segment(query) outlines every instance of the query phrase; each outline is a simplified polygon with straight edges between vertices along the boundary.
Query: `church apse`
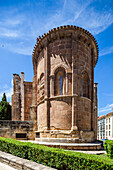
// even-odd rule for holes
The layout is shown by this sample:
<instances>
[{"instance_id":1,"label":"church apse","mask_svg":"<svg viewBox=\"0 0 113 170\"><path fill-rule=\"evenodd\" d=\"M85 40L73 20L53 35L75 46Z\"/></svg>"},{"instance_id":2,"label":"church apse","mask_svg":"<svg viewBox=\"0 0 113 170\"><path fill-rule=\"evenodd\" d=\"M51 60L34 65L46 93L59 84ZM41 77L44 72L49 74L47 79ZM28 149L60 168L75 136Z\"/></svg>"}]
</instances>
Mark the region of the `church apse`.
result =
<instances>
[{"instance_id":1,"label":"church apse","mask_svg":"<svg viewBox=\"0 0 113 170\"><path fill-rule=\"evenodd\" d=\"M74 26L64 26L53 29L46 34L41 37L37 38L37 42L34 48L33 55L33 62L35 78L36 78L35 82L37 85L37 107L37 133L39 133L41 138L76 138L82 141L95 141L95 129L96 124L92 123L96 120L96 115L94 111L94 94L94 68L98 59L98 49L96 41L94 37L87 31L81 28Z\"/></svg>"},{"instance_id":2,"label":"church apse","mask_svg":"<svg viewBox=\"0 0 113 170\"><path fill-rule=\"evenodd\" d=\"M36 44L34 48L32 57L34 73L33 82L28 83L23 80L18 75L14 75L14 90L12 104L12 118L15 120L29 120L35 122L35 130L39 140L45 139L44 140L48 139L56 141L62 138L66 140L82 142L90 142L95 141L96 137L97 129L96 119L97 119L97 101L97 87L94 83L94 68L97 62L98 58L98 48L97 43L94 37L86 30L82 28L74 26L68 25L55 28L51 30L46 34L41 37L37 38Z\"/></svg>"}]
</instances>

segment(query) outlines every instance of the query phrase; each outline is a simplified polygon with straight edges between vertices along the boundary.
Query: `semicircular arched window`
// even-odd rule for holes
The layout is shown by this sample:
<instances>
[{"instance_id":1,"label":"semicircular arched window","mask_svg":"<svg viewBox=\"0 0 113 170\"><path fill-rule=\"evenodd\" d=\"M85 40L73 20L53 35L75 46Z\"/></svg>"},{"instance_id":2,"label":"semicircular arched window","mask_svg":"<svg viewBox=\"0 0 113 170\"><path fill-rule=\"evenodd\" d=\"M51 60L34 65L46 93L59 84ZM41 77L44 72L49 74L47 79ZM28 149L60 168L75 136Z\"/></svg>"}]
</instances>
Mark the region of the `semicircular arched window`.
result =
<instances>
[{"instance_id":1,"label":"semicircular arched window","mask_svg":"<svg viewBox=\"0 0 113 170\"><path fill-rule=\"evenodd\" d=\"M89 94L89 83L90 85L88 73L84 71L82 74L81 85L81 96L89 98L90 97Z\"/></svg>"},{"instance_id":2,"label":"semicircular arched window","mask_svg":"<svg viewBox=\"0 0 113 170\"><path fill-rule=\"evenodd\" d=\"M66 86L65 77L65 70L62 68L61 68L57 70L55 74L55 84L54 89L55 87L54 93L55 91L55 96L60 95L64 95L66 90Z\"/></svg>"}]
</instances>

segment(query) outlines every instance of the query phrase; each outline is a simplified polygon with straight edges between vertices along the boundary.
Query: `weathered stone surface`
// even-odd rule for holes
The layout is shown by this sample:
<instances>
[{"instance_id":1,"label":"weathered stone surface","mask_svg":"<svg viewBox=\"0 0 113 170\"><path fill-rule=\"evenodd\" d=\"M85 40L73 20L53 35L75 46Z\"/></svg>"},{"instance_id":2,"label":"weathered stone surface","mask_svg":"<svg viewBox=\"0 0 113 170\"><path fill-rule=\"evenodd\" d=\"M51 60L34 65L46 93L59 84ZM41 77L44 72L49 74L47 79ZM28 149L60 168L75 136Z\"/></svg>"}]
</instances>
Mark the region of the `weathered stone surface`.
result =
<instances>
[{"instance_id":1,"label":"weathered stone surface","mask_svg":"<svg viewBox=\"0 0 113 170\"><path fill-rule=\"evenodd\" d=\"M30 119L30 109L32 102L32 82L25 82L24 79L24 74L22 71L21 75L21 79L19 76L20 75L14 74L13 77L13 87L12 104L12 120L16 120L29 121Z\"/></svg>"},{"instance_id":2,"label":"weathered stone surface","mask_svg":"<svg viewBox=\"0 0 113 170\"><path fill-rule=\"evenodd\" d=\"M36 45L34 53L36 57L35 58L33 54L33 64L37 66L34 68L34 72L37 77L37 81L34 82L37 84L37 115L38 129L41 138L79 138L81 142L91 141L95 141L96 125L94 122L96 118L96 112L93 110L96 104L96 100L94 100L96 93L94 93L94 72L95 58L98 58L97 51L97 45L95 44L95 40L90 37L85 31L75 29L70 26L68 29L62 28L54 32L56 33L51 32L47 37L47 39L43 38L44 46L39 53L35 53L40 46L40 42ZM43 86L44 90L43 97L39 96L40 90L40 86L42 77L41 74L45 80ZM59 89L60 87L58 75L63 77L63 86L62 94L60 94ZM61 133L62 130L70 130L69 134ZM50 134L45 132L46 128L50 130ZM59 130L57 134L55 130ZM52 38L55 36L57 38Z\"/></svg>"},{"instance_id":3,"label":"weathered stone surface","mask_svg":"<svg viewBox=\"0 0 113 170\"><path fill-rule=\"evenodd\" d=\"M59 139L57 138L59 140L54 139L56 140L51 139L53 140L49 139L48 140L46 139L44 140L40 139L40 141L29 141L32 143L36 143L42 145L44 145L50 147L59 148L71 150L81 150L85 151L86 149L86 151L90 150L88 151L93 150L100 150L101 148L101 143L77 143L77 141L74 142L76 143L68 143L67 141L63 141L60 137Z\"/></svg>"},{"instance_id":4,"label":"weathered stone surface","mask_svg":"<svg viewBox=\"0 0 113 170\"><path fill-rule=\"evenodd\" d=\"M34 49L33 56L33 64L34 72L33 83L23 81L24 79L23 72L20 79L19 75L14 75L14 84L13 105L12 110L13 108L12 116L13 120L31 120L35 122L35 129L40 134L39 137L42 138L77 138L83 142L90 142L96 140L97 126L96 122L97 116L97 96L97 86L94 87L94 68L96 64L98 57L98 49L97 44L95 39L88 31L78 27L74 26L62 26L52 30L48 33L41 37L37 38L37 42ZM67 135L65 132L66 130L69 131ZM59 131L56 133L57 129Z\"/></svg>"},{"instance_id":5,"label":"weathered stone surface","mask_svg":"<svg viewBox=\"0 0 113 170\"><path fill-rule=\"evenodd\" d=\"M26 134L26 139L32 140L35 139L35 134L34 129L35 131L34 126L34 122L30 121L14 121L0 120L0 135L1 137L12 138L16 139L16 134L21 133L19 134L24 134L22 133Z\"/></svg>"},{"instance_id":6,"label":"weathered stone surface","mask_svg":"<svg viewBox=\"0 0 113 170\"><path fill-rule=\"evenodd\" d=\"M3 170L17 170L14 168L10 167L10 166L0 162L0 169Z\"/></svg>"}]
</instances>

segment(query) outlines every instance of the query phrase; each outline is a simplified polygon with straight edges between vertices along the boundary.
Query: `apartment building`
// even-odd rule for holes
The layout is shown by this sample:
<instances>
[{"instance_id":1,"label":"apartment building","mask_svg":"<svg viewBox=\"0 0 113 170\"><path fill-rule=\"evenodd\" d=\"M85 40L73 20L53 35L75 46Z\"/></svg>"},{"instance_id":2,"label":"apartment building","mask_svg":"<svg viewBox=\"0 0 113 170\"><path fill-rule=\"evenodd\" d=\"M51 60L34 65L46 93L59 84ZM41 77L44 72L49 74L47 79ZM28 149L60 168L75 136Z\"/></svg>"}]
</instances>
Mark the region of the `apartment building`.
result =
<instances>
[{"instance_id":1,"label":"apartment building","mask_svg":"<svg viewBox=\"0 0 113 170\"><path fill-rule=\"evenodd\" d=\"M97 133L97 138L98 140L107 139L112 139L113 141L113 112L111 112L105 115L103 115L99 117L98 118Z\"/></svg>"},{"instance_id":2,"label":"apartment building","mask_svg":"<svg viewBox=\"0 0 113 170\"><path fill-rule=\"evenodd\" d=\"M105 139L105 115L101 115L103 116L98 117L97 131L97 138L98 140Z\"/></svg>"}]
</instances>

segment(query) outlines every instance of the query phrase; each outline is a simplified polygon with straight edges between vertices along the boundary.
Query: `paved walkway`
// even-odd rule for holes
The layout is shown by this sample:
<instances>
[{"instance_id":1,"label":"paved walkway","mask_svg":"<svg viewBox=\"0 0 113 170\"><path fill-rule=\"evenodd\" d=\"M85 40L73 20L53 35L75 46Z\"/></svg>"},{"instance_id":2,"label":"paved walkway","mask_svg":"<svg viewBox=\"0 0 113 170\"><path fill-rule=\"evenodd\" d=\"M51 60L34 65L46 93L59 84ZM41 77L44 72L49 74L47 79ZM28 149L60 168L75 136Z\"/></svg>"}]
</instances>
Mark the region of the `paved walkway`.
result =
<instances>
[{"instance_id":1,"label":"paved walkway","mask_svg":"<svg viewBox=\"0 0 113 170\"><path fill-rule=\"evenodd\" d=\"M0 170L17 170L7 165L0 162Z\"/></svg>"},{"instance_id":2,"label":"paved walkway","mask_svg":"<svg viewBox=\"0 0 113 170\"><path fill-rule=\"evenodd\" d=\"M72 150L72 151L84 153L97 155L104 154L106 154L106 151L105 150L95 151L82 151L76 150Z\"/></svg>"}]
</instances>

